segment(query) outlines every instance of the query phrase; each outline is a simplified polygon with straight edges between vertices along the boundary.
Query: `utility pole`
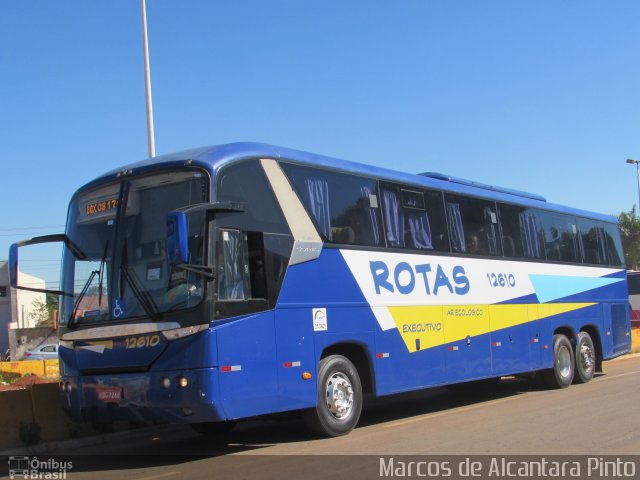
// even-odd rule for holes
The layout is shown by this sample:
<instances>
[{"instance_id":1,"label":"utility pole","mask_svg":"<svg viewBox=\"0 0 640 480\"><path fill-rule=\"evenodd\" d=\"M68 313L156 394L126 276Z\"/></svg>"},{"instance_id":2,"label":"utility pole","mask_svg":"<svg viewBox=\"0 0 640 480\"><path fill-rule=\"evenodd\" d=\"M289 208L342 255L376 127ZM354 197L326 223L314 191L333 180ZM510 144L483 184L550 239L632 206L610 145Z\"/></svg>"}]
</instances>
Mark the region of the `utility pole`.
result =
<instances>
[{"instance_id":1,"label":"utility pole","mask_svg":"<svg viewBox=\"0 0 640 480\"><path fill-rule=\"evenodd\" d=\"M628 159L627 158L626 163L631 164L635 164L637 172L638 190L638 206L637 204L638 209L637 209L640 213L640 161L632 159Z\"/></svg>"},{"instance_id":2,"label":"utility pole","mask_svg":"<svg viewBox=\"0 0 640 480\"><path fill-rule=\"evenodd\" d=\"M143 36L144 60L145 77L146 97L147 126L148 128L148 149L149 157L155 157L155 142L154 135L153 114L152 99L149 61L147 28L146 9L146 0L141 0L142 10Z\"/></svg>"}]
</instances>

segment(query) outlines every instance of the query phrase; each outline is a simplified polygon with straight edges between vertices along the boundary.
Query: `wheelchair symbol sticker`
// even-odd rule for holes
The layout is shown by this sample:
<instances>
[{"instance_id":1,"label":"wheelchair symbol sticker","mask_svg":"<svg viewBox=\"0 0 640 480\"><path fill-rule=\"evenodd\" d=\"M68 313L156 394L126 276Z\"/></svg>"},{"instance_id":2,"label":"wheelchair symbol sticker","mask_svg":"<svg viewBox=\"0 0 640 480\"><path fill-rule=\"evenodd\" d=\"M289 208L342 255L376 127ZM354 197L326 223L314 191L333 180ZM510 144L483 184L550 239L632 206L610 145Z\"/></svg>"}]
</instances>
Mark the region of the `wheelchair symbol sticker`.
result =
<instances>
[{"instance_id":1,"label":"wheelchair symbol sticker","mask_svg":"<svg viewBox=\"0 0 640 480\"><path fill-rule=\"evenodd\" d=\"M112 308L112 317L118 319L116 318L121 318L125 316L126 314L126 301L123 297L118 299L114 299L113 301Z\"/></svg>"}]
</instances>

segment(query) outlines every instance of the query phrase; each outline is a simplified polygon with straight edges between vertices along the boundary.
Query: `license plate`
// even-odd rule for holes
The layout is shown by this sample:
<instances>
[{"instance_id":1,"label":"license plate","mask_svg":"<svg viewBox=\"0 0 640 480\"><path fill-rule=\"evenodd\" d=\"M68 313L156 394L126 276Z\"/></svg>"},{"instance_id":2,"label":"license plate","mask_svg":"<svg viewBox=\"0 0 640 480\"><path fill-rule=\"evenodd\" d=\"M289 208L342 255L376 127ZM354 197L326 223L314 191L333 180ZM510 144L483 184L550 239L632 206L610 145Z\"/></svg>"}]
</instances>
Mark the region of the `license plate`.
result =
<instances>
[{"instance_id":1,"label":"license plate","mask_svg":"<svg viewBox=\"0 0 640 480\"><path fill-rule=\"evenodd\" d=\"M98 400L103 401L111 402L118 401L122 399L122 388L118 387L96 387L97 396Z\"/></svg>"}]
</instances>

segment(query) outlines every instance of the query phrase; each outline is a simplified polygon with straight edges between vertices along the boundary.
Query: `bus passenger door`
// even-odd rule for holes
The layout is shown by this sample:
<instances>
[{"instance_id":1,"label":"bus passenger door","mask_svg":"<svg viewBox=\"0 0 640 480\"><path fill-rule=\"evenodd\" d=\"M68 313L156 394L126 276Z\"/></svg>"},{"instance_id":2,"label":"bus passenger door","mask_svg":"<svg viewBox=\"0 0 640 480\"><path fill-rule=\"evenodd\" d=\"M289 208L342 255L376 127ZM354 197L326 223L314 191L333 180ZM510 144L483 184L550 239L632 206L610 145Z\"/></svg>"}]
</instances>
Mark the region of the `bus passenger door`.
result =
<instances>
[{"instance_id":1,"label":"bus passenger door","mask_svg":"<svg viewBox=\"0 0 640 480\"><path fill-rule=\"evenodd\" d=\"M316 374L317 368L315 360L313 321L313 308L276 308L275 313L275 331L277 347L276 359L278 383L279 410L292 410L309 407L315 405L316 399ZM302 376L303 372L312 373L313 380L307 381Z\"/></svg>"},{"instance_id":2,"label":"bus passenger door","mask_svg":"<svg viewBox=\"0 0 640 480\"><path fill-rule=\"evenodd\" d=\"M232 419L258 415L275 411L277 404L277 383L275 361L274 315L271 310L235 320L220 327L217 333L220 389L223 407L228 419Z\"/></svg>"},{"instance_id":3,"label":"bus passenger door","mask_svg":"<svg viewBox=\"0 0 640 480\"><path fill-rule=\"evenodd\" d=\"M276 347L274 313L268 306L262 239L262 235L231 228L219 228L216 232L216 247L215 318L224 321L217 329L217 340L220 389L224 411L229 419L251 416L276 411L278 403L277 394Z\"/></svg>"}]
</instances>

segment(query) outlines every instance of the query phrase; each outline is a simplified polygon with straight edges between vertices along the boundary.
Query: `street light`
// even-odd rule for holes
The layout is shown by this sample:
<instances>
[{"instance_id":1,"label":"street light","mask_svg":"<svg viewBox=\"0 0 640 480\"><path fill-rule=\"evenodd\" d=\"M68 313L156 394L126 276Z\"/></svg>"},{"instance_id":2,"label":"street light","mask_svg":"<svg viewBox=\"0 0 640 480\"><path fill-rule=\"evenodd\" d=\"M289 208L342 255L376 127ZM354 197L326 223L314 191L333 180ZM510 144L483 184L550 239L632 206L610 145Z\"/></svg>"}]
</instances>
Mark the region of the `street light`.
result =
<instances>
[{"instance_id":1,"label":"street light","mask_svg":"<svg viewBox=\"0 0 640 480\"><path fill-rule=\"evenodd\" d=\"M142 14L143 44L145 79L146 100L147 114L148 140L148 147L149 157L155 157L155 145L154 132L153 117L152 98L149 61L147 27L146 8L146 0L141 0Z\"/></svg>"},{"instance_id":2,"label":"street light","mask_svg":"<svg viewBox=\"0 0 640 480\"><path fill-rule=\"evenodd\" d=\"M631 164L635 164L636 166L637 171L638 187L638 197L639 199L638 208L640 211L640 160L627 159L625 163Z\"/></svg>"}]
</instances>

